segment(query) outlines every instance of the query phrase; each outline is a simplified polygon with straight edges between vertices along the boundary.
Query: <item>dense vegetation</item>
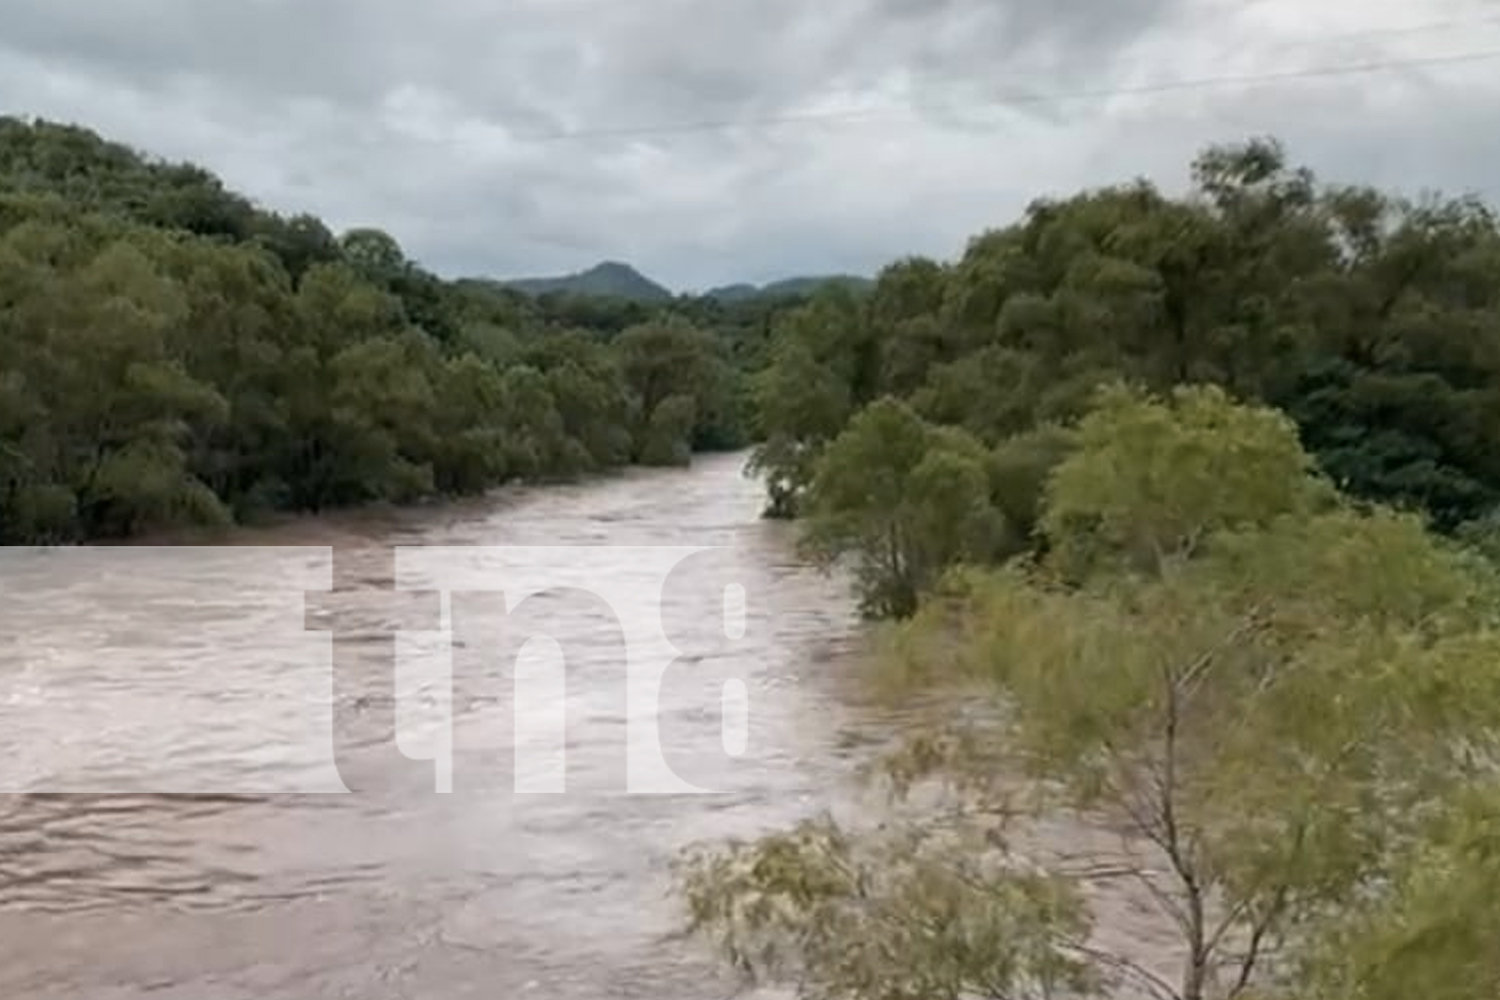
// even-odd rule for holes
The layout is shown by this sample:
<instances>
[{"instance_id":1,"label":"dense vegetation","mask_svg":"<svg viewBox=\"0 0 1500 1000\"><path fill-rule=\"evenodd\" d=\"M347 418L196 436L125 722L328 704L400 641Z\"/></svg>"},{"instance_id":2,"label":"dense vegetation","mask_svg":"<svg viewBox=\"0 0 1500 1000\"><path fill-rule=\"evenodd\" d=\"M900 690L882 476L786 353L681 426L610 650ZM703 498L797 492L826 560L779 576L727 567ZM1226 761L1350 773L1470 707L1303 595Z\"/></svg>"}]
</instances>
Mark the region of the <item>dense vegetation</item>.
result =
<instances>
[{"instance_id":1,"label":"dense vegetation","mask_svg":"<svg viewBox=\"0 0 1500 1000\"><path fill-rule=\"evenodd\" d=\"M158 162L76 127L0 118L0 542L13 544L124 536L162 525L224 522L274 510L295 510L473 492L510 481L565 477L631 463L681 464L693 449L741 448L749 432L741 373L762 362L773 305L764 299L731 304L704 299L652 304L560 294L534 299L484 280L444 281L411 262L394 239L375 228L335 234L312 216L285 217L258 207L198 167Z\"/></svg>"},{"instance_id":2,"label":"dense vegetation","mask_svg":"<svg viewBox=\"0 0 1500 1000\"><path fill-rule=\"evenodd\" d=\"M1219 384L1236 399L1267 403L1288 413L1323 469L1350 496L1421 511L1444 533L1486 518L1500 498L1500 229L1490 208L1471 199L1406 202L1373 190L1319 185L1307 171L1291 168L1274 141L1208 149L1195 164L1196 189L1184 198L1169 198L1144 181L1088 192L1066 200L1037 202L1017 224L978 236L955 264L912 258L888 266L867 298L826 293L779 323L772 366L756 381L767 434L756 459L769 478L773 513L790 515L805 504L847 520L845 500L815 486L816 460L842 434L861 435L859 415L876 400L899 401L913 418L972 437L975 447L960 448L987 470L993 505L1007 516L1001 556L1042 543L1033 526L1041 472L1064 453L1067 425L1084 411L1096 386L1118 377L1156 391L1187 383Z\"/></svg>"},{"instance_id":3,"label":"dense vegetation","mask_svg":"<svg viewBox=\"0 0 1500 1000\"><path fill-rule=\"evenodd\" d=\"M974 567L944 578L914 617L896 628L881 660L888 695L909 707L947 689L924 728L875 770L900 799L915 789L945 793L868 830L818 818L757 841L712 847L689 856L682 875L694 927L752 978L787 982L808 1000L883 1000L1151 996L1172 1000L1385 1000L1400 997L1488 1000L1500 982L1500 930L1493 913L1500 863L1500 585L1493 564L1427 531L1420 518L1342 496L1300 445L1294 423L1273 409L1234 404L1220 387L1181 387L1162 399L1113 385L1077 425L1072 449L1048 477L1037 521L1046 554L998 568ZM871 477L886 491L898 466L914 487L873 498L912 505L897 519L919 525L925 540L985 539L961 447L936 437L916 463L920 421L880 403L857 418L862 441L887 440L901 453ZM1133 945L1095 912L1110 892L1138 935ZM963 549L939 545L923 556L951 556Z\"/></svg>"},{"instance_id":4,"label":"dense vegetation","mask_svg":"<svg viewBox=\"0 0 1500 1000\"><path fill-rule=\"evenodd\" d=\"M785 982L806 1000L1024 1000L1063 996L1151 996L1172 1000L1487 1000L1500 992L1500 669L1500 230L1491 209L1471 199L1406 202L1369 189L1320 186L1268 140L1204 152L1189 196L1169 199L1144 181L1035 204L1016 225L979 236L954 265L912 258L887 267L865 301L831 292L781 318L755 388L766 436L754 453L776 515L798 517L810 553L852 567L868 614L893 619L876 676L904 709L936 704L921 734L872 768L900 803L921 788L924 805L863 829L822 817L755 841L706 846L685 859L682 887L694 929L750 979Z\"/></svg>"}]
</instances>

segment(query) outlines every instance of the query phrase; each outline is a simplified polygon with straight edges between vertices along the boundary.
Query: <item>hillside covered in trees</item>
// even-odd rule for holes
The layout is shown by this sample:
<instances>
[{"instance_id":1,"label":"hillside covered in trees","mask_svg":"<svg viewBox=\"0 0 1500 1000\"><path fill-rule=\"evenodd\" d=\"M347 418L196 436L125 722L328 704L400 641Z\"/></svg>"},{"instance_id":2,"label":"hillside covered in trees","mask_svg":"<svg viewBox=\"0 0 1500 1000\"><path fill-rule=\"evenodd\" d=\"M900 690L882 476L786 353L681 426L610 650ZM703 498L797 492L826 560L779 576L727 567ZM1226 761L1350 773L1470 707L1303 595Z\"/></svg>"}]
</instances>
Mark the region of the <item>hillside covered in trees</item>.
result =
<instances>
[{"instance_id":1,"label":"hillside covered in trees","mask_svg":"<svg viewBox=\"0 0 1500 1000\"><path fill-rule=\"evenodd\" d=\"M815 294L829 287L841 287L857 293L867 292L873 285L873 281L867 278L851 275L824 275L786 278L763 285L739 284L716 287L705 293L707 297L727 301L737 301L759 297L787 299Z\"/></svg>"},{"instance_id":2,"label":"hillside covered in trees","mask_svg":"<svg viewBox=\"0 0 1500 1000\"><path fill-rule=\"evenodd\" d=\"M674 297L668 289L646 277L629 265L618 261L605 261L579 273L557 277L510 279L502 283L507 287L535 296L557 293L588 297L624 299L648 303L665 301Z\"/></svg>"},{"instance_id":3,"label":"hillside covered in trees","mask_svg":"<svg viewBox=\"0 0 1500 1000\"><path fill-rule=\"evenodd\" d=\"M0 543L52 542L123 536L166 525L225 522L262 513L475 492L514 480L547 480L634 463L681 464L694 449L741 448L749 436L741 375L762 360L772 306L760 300L728 304L701 298L652 303L560 294L534 299L485 280L442 281L407 258L395 238L369 227L336 235L315 216L284 216L255 205L198 167L160 162L78 127L0 118Z\"/></svg>"}]
</instances>

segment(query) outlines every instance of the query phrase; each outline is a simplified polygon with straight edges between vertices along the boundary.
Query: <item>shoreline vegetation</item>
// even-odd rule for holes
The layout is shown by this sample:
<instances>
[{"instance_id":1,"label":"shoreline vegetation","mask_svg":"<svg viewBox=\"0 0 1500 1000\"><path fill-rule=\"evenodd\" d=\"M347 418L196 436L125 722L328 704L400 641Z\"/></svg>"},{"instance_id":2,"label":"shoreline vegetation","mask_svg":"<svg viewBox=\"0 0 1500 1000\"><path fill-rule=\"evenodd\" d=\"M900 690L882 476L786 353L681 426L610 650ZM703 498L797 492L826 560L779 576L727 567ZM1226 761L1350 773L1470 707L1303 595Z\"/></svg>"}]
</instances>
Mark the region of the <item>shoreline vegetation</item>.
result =
<instances>
[{"instance_id":1,"label":"shoreline vegetation","mask_svg":"<svg viewBox=\"0 0 1500 1000\"><path fill-rule=\"evenodd\" d=\"M753 840L699 845L682 857L678 885L690 930L748 982L782 984L802 1000L1146 996L1174 1000L1489 1000L1500 984L1500 519L1500 231L1494 210L1474 198L1405 200L1373 190L1320 183L1269 138L1207 149L1193 165L1194 190L1174 199L1139 181L1034 204L1017 223L977 236L955 264L910 258L887 267L864 303L818 300L785 318L754 381L763 434L753 464L767 477L769 514L796 519L809 557L848 568L882 647L868 667L897 705L942 704L898 751L871 761L872 780L895 799L938 803L856 828L824 815ZM1121 891L1161 943L1135 950L1098 903L1103 890ZM1104 847L1036 844L1037 823L1073 816L1101 835Z\"/></svg>"},{"instance_id":2,"label":"shoreline vegetation","mask_svg":"<svg viewBox=\"0 0 1500 1000\"><path fill-rule=\"evenodd\" d=\"M690 465L655 466L633 465L574 474L568 478L541 482L518 481L488 488L484 492L461 495L433 495L399 503L383 500L319 511L274 510L258 512L252 520L223 524L199 525L188 524L152 529L148 533L90 543L95 544L145 547L165 545L254 544L258 535L294 533L303 525L313 532L332 523L343 529L358 529L367 525L376 529L411 518L418 518L425 512L444 514L459 512L471 504L488 513L503 505L520 491L546 491L558 486L583 487L611 482L630 475L690 470ZM692 459L744 455L743 469L753 451L746 447L695 453ZM308 541L308 545L321 546L322 542Z\"/></svg>"},{"instance_id":3,"label":"shoreline vegetation","mask_svg":"<svg viewBox=\"0 0 1500 1000\"><path fill-rule=\"evenodd\" d=\"M628 466L684 466L693 453L743 449L756 435L745 378L760 367L773 317L803 300L772 295L725 301L706 296L649 303L557 293L531 297L492 280L439 278L412 262L389 233L366 227L335 235L315 216L283 216L257 206L199 167L158 161L76 126L0 117L0 544L60 544L130 538L169 529L242 523L280 512L307 512L475 495L505 484L563 482Z\"/></svg>"}]
</instances>

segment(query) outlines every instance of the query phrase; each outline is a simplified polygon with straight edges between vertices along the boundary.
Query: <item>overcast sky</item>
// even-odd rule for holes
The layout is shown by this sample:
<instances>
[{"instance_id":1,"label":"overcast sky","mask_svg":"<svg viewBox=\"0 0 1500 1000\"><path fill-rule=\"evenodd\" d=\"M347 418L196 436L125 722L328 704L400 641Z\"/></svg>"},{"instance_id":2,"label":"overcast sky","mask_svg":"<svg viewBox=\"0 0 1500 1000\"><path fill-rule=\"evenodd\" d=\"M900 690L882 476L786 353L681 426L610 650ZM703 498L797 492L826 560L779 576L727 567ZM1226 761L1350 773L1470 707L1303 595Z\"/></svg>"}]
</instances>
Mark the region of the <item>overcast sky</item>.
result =
<instances>
[{"instance_id":1,"label":"overcast sky","mask_svg":"<svg viewBox=\"0 0 1500 1000\"><path fill-rule=\"evenodd\" d=\"M1012 220L1033 197L1147 175L1170 189L1182 186L1188 161L1203 144L1268 132L1284 139L1293 157L1332 179L1500 196L1500 58L1390 69L1379 73L1143 91L1158 84L1500 51L1500 2L1492 0L535 0L0 0L0 110L82 123L155 154L203 163L270 208L318 213L336 229L369 224L389 230L414 258L440 273L518 276L579 270L601 259L625 259L677 290L811 272L868 271L907 252L952 258L974 232Z\"/></svg>"}]
</instances>

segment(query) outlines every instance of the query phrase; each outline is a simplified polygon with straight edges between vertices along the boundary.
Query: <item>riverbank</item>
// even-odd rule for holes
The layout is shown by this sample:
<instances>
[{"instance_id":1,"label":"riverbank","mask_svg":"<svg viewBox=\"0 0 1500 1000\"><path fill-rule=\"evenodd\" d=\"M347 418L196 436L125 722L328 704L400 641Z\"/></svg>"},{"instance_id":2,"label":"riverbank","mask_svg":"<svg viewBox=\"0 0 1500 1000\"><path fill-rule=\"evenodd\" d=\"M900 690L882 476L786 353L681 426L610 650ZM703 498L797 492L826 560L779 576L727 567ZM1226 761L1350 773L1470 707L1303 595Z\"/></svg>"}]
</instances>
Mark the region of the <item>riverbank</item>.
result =
<instances>
[{"instance_id":1,"label":"riverbank","mask_svg":"<svg viewBox=\"0 0 1500 1000\"><path fill-rule=\"evenodd\" d=\"M185 525L157 528L126 538L103 539L71 543L84 546L123 547L241 545L261 545L264 539L315 537L331 524L349 525L356 531L394 530L427 517L460 517L499 509L525 498L544 496L550 491L575 491L609 484L676 474L688 474L703 463L736 462L745 476L751 452L747 449L695 453L691 465L667 468L631 465L560 479L515 482L470 495L436 496L405 503L383 501L337 507L321 511L265 511L251 520L221 525Z\"/></svg>"}]
</instances>

